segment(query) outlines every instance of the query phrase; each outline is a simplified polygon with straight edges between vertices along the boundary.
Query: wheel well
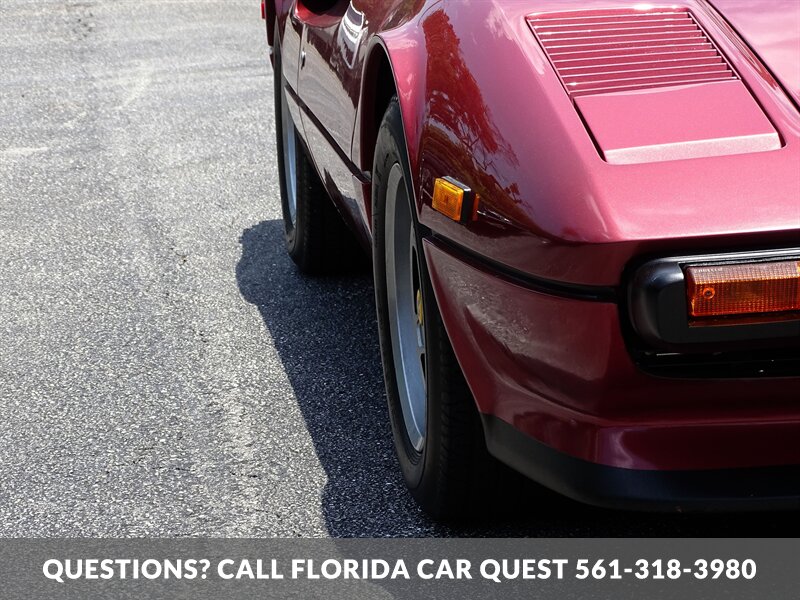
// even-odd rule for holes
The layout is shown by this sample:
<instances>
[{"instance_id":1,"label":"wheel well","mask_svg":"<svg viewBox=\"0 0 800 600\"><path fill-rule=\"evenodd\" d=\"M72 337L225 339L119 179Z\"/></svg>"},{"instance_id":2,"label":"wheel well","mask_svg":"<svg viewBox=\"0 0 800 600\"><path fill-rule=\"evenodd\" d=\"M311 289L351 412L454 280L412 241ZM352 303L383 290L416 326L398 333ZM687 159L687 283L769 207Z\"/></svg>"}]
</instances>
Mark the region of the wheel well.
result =
<instances>
[{"instance_id":1,"label":"wheel well","mask_svg":"<svg viewBox=\"0 0 800 600\"><path fill-rule=\"evenodd\" d=\"M273 48L275 43L274 35L275 37L276 13L276 4L275 0L266 0L266 9L267 24L266 22L268 45Z\"/></svg>"},{"instance_id":2,"label":"wheel well","mask_svg":"<svg viewBox=\"0 0 800 600\"><path fill-rule=\"evenodd\" d=\"M385 112L392 98L398 94L391 65L385 50L381 47L377 46L371 56L365 69L365 83L362 108L361 129L361 168L366 171L371 171L373 166L375 148L379 129Z\"/></svg>"}]
</instances>

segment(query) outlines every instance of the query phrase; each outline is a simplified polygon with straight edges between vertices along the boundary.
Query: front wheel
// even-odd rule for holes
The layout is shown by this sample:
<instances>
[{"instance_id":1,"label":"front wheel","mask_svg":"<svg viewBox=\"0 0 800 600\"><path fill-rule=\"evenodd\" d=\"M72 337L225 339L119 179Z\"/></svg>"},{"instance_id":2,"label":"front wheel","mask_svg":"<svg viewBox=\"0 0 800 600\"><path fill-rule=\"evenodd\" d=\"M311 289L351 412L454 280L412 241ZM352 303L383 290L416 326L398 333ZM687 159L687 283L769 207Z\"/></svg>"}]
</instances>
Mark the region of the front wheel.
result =
<instances>
[{"instance_id":1,"label":"front wheel","mask_svg":"<svg viewBox=\"0 0 800 600\"><path fill-rule=\"evenodd\" d=\"M450 519L467 516L494 486L500 466L488 455L476 406L453 352L437 306L422 249L421 228L416 218L399 105L395 99L390 103L379 131L373 171L373 261L380 342L390 416L396 450L407 486L420 505L435 518Z\"/></svg>"}]
</instances>

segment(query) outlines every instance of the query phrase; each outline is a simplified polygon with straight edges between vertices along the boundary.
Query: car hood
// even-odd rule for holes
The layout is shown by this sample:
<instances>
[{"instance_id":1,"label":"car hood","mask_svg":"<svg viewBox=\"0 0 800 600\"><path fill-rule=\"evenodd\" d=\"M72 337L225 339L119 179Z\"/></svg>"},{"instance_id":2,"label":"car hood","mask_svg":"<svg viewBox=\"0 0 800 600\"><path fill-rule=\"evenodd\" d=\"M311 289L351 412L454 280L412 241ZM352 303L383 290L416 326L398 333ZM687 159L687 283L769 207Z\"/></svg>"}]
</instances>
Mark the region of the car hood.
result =
<instances>
[{"instance_id":1,"label":"car hood","mask_svg":"<svg viewBox=\"0 0 800 600\"><path fill-rule=\"evenodd\" d=\"M730 24L760 57L765 64L793 97L796 102L800 105L800 2L796 0L709 0L712 5L723 15Z\"/></svg>"}]
</instances>

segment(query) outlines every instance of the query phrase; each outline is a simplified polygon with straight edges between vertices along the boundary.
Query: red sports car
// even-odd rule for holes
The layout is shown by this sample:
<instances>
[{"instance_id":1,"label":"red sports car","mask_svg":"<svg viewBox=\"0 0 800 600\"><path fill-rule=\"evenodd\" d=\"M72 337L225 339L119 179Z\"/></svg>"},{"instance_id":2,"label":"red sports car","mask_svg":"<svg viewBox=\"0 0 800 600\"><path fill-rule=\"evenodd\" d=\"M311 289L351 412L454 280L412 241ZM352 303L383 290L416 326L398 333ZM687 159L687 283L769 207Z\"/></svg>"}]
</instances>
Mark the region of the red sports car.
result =
<instances>
[{"instance_id":1,"label":"red sports car","mask_svg":"<svg viewBox=\"0 0 800 600\"><path fill-rule=\"evenodd\" d=\"M381 350L395 446L407 485L422 506L436 517L457 517L493 487L502 462L547 487L584 502L617 507L666 509L800 507L800 4L795 0L685 0L648 4L625 0L269 0L262 5L274 64L278 151L286 246L301 271L318 274L358 262L363 248L372 256Z\"/></svg>"}]
</instances>

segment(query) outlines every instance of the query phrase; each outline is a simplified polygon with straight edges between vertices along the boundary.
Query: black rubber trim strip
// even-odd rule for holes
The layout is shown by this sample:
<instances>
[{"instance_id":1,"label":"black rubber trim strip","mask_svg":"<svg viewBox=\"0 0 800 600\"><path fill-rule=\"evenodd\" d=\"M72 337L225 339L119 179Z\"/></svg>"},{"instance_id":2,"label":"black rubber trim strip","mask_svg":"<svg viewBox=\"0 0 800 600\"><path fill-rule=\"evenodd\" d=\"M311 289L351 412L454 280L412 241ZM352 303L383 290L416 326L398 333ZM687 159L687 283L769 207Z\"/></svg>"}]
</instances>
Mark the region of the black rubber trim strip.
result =
<instances>
[{"instance_id":1,"label":"black rubber trim strip","mask_svg":"<svg viewBox=\"0 0 800 600\"><path fill-rule=\"evenodd\" d=\"M459 259L477 268L487 271L510 282L534 291L554 296L585 301L591 301L609 303L617 303L619 296L616 288L608 286L596 286L566 283L529 275L479 254L456 243L432 231L424 238L435 245L455 255Z\"/></svg>"},{"instance_id":2,"label":"black rubber trim strip","mask_svg":"<svg viewBox=\"0 0 800 600\"><path fill-rule=\"evenodd\" d=\"M330 146L336 153L354 177L355 177L363 184L368 184L372 181L369 173L360 170L339 146L324 126L291 86L286 84L285 89L306 115L313 123L315 127L319 130Z\"/></svg>"},{"instance_id":3,"label":"black rubber trim strip","mask_svg":"<svg viewBox=\"0 0 800 600\"><path fill-rule=\"evenodd\" d=\"M588 462L557 451L527 435L495 416L481 414L488 450L500 461L546 487L580 502L608 508L663 512L706 511L733 511L800 508L800 465L709 470L673 471L625 469Z\"/></svg>"}]
</instances>

